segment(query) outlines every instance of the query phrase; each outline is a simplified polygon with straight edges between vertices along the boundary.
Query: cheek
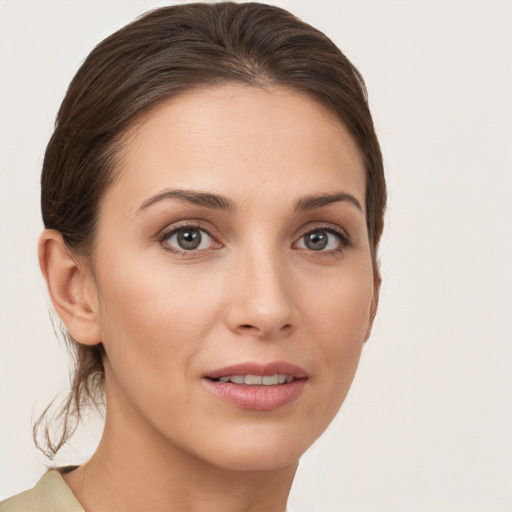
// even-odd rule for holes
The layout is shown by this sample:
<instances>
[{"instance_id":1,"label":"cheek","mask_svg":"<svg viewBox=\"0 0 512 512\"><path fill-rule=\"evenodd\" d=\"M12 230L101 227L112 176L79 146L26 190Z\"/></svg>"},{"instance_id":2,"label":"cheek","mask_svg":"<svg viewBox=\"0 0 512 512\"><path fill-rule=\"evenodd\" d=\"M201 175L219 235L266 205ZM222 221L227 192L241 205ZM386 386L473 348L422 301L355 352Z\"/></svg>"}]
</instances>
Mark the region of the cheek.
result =
<instances>
[{"instance_id":1,"label":"cheek","mask_svg":"<svg viewBox=\"0 0 512 512\"><path fill-rule=\"evenodd\" d=\"M112 379L107 387L111 416L123 417L128 414L132 422L145 417L144 424L152 425L157 431L169 433L180 428L174 424L174 414L191 415L187 413L188 402L198 400L191 390L197 391L197 387L192 386L196 370L195 362L205 343L212 324L218 316L218 302L215 298L215 289L205 289L203 293L198 293L200 279L191 284L186 272L172 272L168 269L139 264L127 275L127 266L119 264L116 270L105 274L102 280L101 295L101 326ZM191 419L183 420L186 427Z\"/></svg>"},{"instance_id":2,"label":"cheek","mask_svg":"<svg viewBox=\"0 0 512 512\"><path fill-rule=\"evenodd\" d=\"M364 262L323 282L323 286L308 294L304 293L308 304L302 308L308 313L305 324L311 326L311 336L314 341L318 360L319 374L325 376L325 385L331 398L332 409L338 409L347 393L355 374L368 329L374 289L372 266Z\"/></svg>"},{"instance_id":3,"label":"cheek","mask_svg":"<svg viewBox=\"0 0 512 512\"><path fill-rule=\"evenodd\" d=\"M374 290L372 265L365 257L351 265L341 269L335 269L330 273L303 283L300 295L304 298L304 303L301 309L307 313L307 321L323 332L321 339L330 340L329 346L340 349L348 344L361 345L363 341L368 328Z\"/></svg>"},{"instance_id":4,"label":"cheek","mask_svg":"<svg viewBox=\"0 0 512 512\"><path fill-rule=\"evenodd\" d=\"M118 366L118 360L125 367L130 367L138 373L168 372L169 370L186 369L183 365L199 348L211 326L218 315L219 302L216 298L216 287L201 287L201 277L190 272L171 271L168 267L162 267L140 263L132 266L118 264L115 269L101 276L100 299L100 319L105 348L113 366Z\"/></svg>"}]
</instances>

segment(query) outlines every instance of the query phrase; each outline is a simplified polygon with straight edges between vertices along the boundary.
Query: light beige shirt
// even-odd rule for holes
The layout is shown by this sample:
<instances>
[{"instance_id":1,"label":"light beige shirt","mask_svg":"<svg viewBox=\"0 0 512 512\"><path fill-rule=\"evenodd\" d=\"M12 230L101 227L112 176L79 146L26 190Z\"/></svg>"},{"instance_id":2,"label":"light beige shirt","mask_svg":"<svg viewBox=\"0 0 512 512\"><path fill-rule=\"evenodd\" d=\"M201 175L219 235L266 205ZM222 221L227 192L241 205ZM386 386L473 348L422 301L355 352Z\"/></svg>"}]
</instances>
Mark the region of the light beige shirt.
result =
<instances>
[{"instance_id":1,"label":"light beige shirt","mask_svg":"<svg viewBox=\"0 0 512 512\"><path fill-rule=\"evenodd\" d=\"M34 488L21 493L10 498L0 503L0 512L85 512L83 508L78 501L62 477L58 470L50 470L41 478Z\"/></svg>"},{"instance_id":2,"label":"light beige shirt","mask_svg":"<svg viewBox=\"0 0 512 512\"><path fill-rule=\"evenodd\" d=\"M78 501L64 480L59 471L55 470L50 470L41 478L34 488L21 493L0 503L0 512L85 512L83 508Z\"/></svg>"}]
</instances>

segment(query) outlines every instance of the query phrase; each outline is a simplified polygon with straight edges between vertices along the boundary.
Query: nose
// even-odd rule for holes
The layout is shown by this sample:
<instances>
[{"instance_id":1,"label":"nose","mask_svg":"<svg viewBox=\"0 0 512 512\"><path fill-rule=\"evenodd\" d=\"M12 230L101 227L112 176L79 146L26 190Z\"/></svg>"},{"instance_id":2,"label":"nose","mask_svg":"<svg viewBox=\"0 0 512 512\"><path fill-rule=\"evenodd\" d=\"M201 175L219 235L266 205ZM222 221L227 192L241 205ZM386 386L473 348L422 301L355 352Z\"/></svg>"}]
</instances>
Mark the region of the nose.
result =
<instances>
[{"instance_id":1,"label":"nose","mask_svg":"<svg viewBox=\"0 0 512 512\"><path fill-rule=\"evenodd\" d=\"M267 254L260 251L256 254L252 254L240 259L233 269L233 283L227 316L227 322L230 329L237 334L265 339L272 339L285 337L296 329L298 317L294 301L293 280L289 278L286 266L276 255Z\"/></svg>"}]
</instances>

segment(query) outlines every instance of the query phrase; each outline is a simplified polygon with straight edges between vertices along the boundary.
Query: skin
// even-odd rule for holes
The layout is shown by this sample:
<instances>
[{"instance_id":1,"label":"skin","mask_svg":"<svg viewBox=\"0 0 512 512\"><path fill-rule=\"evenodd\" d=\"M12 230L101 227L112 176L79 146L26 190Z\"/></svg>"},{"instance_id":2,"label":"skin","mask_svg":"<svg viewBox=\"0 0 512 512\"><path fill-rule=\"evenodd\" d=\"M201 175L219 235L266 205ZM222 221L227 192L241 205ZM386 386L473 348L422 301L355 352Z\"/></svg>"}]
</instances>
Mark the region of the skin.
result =
<instances>
[{"instance_id":1,"label":"skin","mask_svg":"<svg viewBox=\"0 0 512 512\"><path fill-rule=\"evenodd\" d=\"M222 85L188 93L153 110L127 134L119 163L119 177L102 198L93 260L85 262L67 253L58 232L44 231L40 244L40 261L55 307L75 340L88 344L103 343L107 354L105 361L107 406L105 432L91 461L64 477L87 512L144 510L163 511L284 511L299 458L331 422L347 394L372 323L378 292L372 265L365 218L365 172L360 154L344 126L316 101L287 88ZM300 398L271 412L242 409L217 398L204 384L203 377L208 371L247 361L286 361L304 368L309 376ZM158 196L168 190L186 190L221 195L233 206L229 211ZM177 243L177 237L161 236L164 231L186 224L208 231L199 249L184 252ZM297 202L307 197L343 192L356 200L341 200L303 211L295 211ZM305 243L305 232L325 233L326 227L338 229L351 242L346 245L336 233L327 234L328 244L324 250L313 250Z\"/></svg>"}]
</instances>

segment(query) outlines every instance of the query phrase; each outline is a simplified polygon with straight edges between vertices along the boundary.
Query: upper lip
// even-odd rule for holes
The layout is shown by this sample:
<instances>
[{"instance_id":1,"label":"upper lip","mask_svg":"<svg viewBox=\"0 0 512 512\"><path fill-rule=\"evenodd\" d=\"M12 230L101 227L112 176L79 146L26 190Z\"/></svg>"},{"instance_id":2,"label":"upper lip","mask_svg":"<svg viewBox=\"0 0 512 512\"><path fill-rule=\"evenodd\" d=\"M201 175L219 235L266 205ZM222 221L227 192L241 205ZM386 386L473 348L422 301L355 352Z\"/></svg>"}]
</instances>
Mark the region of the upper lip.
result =
<instances>
[{"instance_id":1,"label":"upper lip","mask_svg":"<svg viewBox=\"0 0 512 512\"><path fill-rule=\"evenodd\" d=\"M308 378L308 373L304 369L296 365L287 362L277 361L265 363L250 362L235 364L222 368L209 371L204 376L211 379L217 379L228 376L237 375L246 375L269 376L277 374L283 374L292 376L296 379Z\"/></svg>"}]
</instances>

